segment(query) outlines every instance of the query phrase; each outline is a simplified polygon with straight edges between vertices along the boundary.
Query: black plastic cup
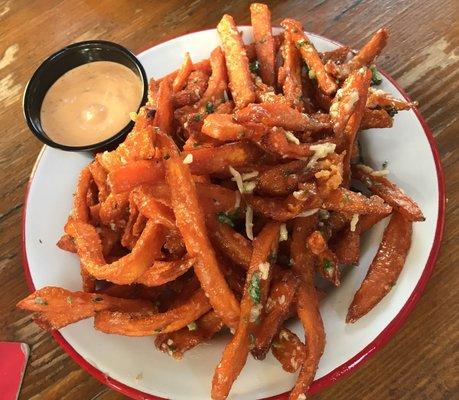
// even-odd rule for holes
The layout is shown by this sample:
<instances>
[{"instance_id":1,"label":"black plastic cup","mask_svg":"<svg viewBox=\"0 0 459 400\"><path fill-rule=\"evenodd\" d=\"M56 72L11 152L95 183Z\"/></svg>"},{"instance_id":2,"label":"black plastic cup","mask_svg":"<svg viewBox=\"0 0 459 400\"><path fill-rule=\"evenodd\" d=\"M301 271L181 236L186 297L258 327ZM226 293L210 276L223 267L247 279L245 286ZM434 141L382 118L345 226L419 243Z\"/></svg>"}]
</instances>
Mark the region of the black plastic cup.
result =
<instances>
[{"instance_id":1,"label":"black plastic cup","mask_svg":"<svg viewBox=\"0 0 459 400\"><path fill-rule=\"evenodd\" d=\"M70 146L55 142L47 136L41 124L40 116L41 108L45 95L54 82L67 72L81 65L96 61L110 61L119 63L131 69L143 84L143 96L138 108L146 103L148 94L148 80L144 69L140 62L129 50L118 44L111 42L99 40L93 40L71 44L48 57L37 69L28 83L24 92L23 105L24 116L31 131L40 141L52 147L67 151L86 151L109 148L122 141L128 133L132 130L134 123L130 122L120 131L100 142L81 146Z\"/></svg>"}]
</instances>

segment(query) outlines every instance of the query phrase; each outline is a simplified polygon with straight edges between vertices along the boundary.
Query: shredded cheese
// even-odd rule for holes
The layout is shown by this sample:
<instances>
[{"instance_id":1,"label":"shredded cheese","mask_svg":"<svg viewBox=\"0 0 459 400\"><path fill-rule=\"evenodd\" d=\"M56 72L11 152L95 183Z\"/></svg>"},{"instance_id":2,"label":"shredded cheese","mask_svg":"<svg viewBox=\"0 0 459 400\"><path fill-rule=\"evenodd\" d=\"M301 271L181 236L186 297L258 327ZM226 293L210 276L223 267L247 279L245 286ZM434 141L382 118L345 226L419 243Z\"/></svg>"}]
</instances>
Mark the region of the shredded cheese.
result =
<instances>
[{"instance_id":1,"label":"shredded cheese","mask_svg":"<svg viewBox=\"0 0 459 400\"><path fill-rule=\"evenodd\" d=\"M255 181L249 181L247 182L243 182L243 193L249 193L249 194L253 193L254 190L257 184Z\"/></svg>"},{"instance_id":2,"label":"shredded cheese","mask_svg":"<svg viewBox=\"0 0 459 400\"><path fill-rule=\"evenodd\" d=\"M391 172L387 169L382 169L384 170L375 170L370 174L373 176L379 177L388 175Z\"/></svg>"},{"instance_id":3,"label":"shredded cheese","mask_svg":"<svg viewBox=\"0 0 459 400\"><path fill-rule=\"evenodd\" d=\"M251 308L249 319L250 322L253 323L257 321L261 313L263 306L261 303L258 303Z\"/></svg>"},{"instance_id":4,"label":"shredded cheese","mask_svg":"<svg viewBox=\"0 0 459 400\"><path fill-rule=\"evenodd\" d=\"M280 230L279 241L287 241L288 239L288 231L285 223L283 223L282 225L281 223Z\"/></svg>"},{"instance_id":5,"label":"shredded cheese","mask_svg":"<svg viewBox=\"0 0 459 400\"><path fill-rule=\"evenodd\" d=\"M287 340L289 339L289 335L288 335L287 331L286 331L283 329L282 329L279 334L279 337L282 339Z\"/></svg>"},{"instance_id":6,"label":"shredded cheese","mask_svg":"<svg viewBox=\"0 0 459 400\"><path fill-rule=\"evenodd\" d=\"M297 145L301 144L300 143L299 139L290 131L285 131L285 135L287 140Z\"/></svg>"},{"instance_id":7,"label":"shredded cheese","mask_svg":"<svg viewBox=\"0 0 459 400\"><path fill-rule=\"evenodd\" d=\"M191 164L193 161L193 154L189 153L191 154L187 154L183 160L183 164Z\"/></svg>"},{"instance_id":8,"label":"shredded cheese","mask_svg":"<svg viewBox=\"0 0 459 400\"><path fill-rule=\"evenodd\" d=\"M327 143L313 145L309 147L314 153L310 159L307 165L308 169L314 166L318 160L324 158L329 154L334 152L336 147L336 144L327 142Z\"/></svg>"},{"instance_id":9,"label":"shredded cheese","mask_svg":"<svg viewBox=\"0 0 459 400\"><path fill-rule=\"evenodd\" d=\"M236 182L239 192L243 193L244 192L243 181L240 173L231 166L229 166L229 170L233 177L232 180Z\"/></svg>"},{"instance_id":10,"label":"shredded cheese","mask_svg":"<svg viewBox=\"0 0 459 400\"><path fill-rule=\"evenodd\" d=\"M238 209L240 207L241 199L241 195L239 191L235 192L236 194L236 198L234 206L234 209Z\"/></svg>"},{"instance_id":11,"label":"shredded cheese","mask_svg":"<svg viewBox=\"0 0 459 400\"><path fill-rule=\"evenodd\" d=\"M246 233L247 237L251 240L253 240L253 210L251 206L247 205L246 210L245 221Z\"/></svg>"},{"instance_id":12,"label":"shredded cheese","mask_svg":"<svg viewBox=\"0 0 459 400\"><path fill-rule=\"evenodd\" d=\"M316 209L312 209L304 211L298 214L297 217L307 217L312 215L318 212L319 210L317 207Z\"/></svg>"},{"instance_id":13,"label":"shredded cheese","mask_svg":"<svg viewBox=\"0 0 459 400\"><path fill-rule=\"evenodd\" d=\"M270 265L269 262L263 262L258 265L258 268L261 274L260 277L262 280L266 280L268 278L269 274Z\"/></svg>"},{"instance_id":14,"label":"shredded cheese","mask_svg":"<svg viewBox=\"0 0 459 400\"><path fill-rule=\"evenodd\" d=\"M350 231L353 232L356 230L356 226L358 222L359 218L359 214L353 214L352 218L350 222Z\"/></svg>"},{"instance_id":15,"label":"shredded cheese","mask_svg":"<svg viewBox=\"0 0 459 400\"><path fill-rule=\"evenodd\" d=\"M360 169L369 175L379 177L388 175L391 172L387 169L379 170L375 170L372 168L366 165L362 164L357 164L356 167Z\"/></svg>"},{"instance_id":16,"label":"shredded cheese","mask_svg":"<svg viewBox=\"0 0 459 400\"><path fill-rule=\"evenodd\" d=\"M258 176L259 174L259 172L257 171L251 171L253 172L243 173L241 176L243 181L249 180Z\"/></svg>"}]
</instances>

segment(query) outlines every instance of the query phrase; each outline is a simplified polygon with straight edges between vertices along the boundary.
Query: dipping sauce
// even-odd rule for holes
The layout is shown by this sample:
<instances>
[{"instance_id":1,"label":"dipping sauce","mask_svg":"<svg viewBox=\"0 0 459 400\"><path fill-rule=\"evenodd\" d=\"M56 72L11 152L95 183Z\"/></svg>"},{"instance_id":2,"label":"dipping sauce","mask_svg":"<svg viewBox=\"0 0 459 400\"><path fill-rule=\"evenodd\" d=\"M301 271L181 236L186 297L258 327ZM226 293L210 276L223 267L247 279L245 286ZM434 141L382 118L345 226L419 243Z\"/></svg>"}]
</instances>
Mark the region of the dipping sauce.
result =
<instances>
[{"instance_id":1,"label":"dipping sauce","mask_svg":"<svg viewBox=\"0 0 459 400\"><path fill-rule=\"evenodd\" d=\"M51 86L44 98L41 108L41 123L44 131L49 138L58 143L70 146L83 146L100 142L112 136L124 128L130 120L129 113L138 110L143 96L143 86L138 76L126 66L115 62L107 61L96 61L79 66L65 73Z\"/></svg>"}]
</instances>

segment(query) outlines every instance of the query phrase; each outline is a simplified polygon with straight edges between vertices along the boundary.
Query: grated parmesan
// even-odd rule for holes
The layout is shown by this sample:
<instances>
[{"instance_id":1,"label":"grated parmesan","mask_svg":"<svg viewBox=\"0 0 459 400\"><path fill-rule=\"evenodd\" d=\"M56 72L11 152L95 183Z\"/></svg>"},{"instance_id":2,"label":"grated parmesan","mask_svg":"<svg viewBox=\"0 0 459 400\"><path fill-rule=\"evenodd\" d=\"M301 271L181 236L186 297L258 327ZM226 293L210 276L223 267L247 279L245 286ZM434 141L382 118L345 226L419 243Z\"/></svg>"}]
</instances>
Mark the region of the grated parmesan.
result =
<instances>
[{"instance_id":1,"label":"grated parmesan","mask_svg":"<svg viewBox=\"0 0 459 400\"><path fill-rule=\"evenodd\" d=\"M259 172L257 171L251 171L253 172L243 173L241 176L243 181L249 180L258 176L259 174Z\"/></svg>"},{"instance_id":2,"label":"grated parmesan","mask_svg":"<svg viewBox=\"0 0 459 400\"><path fill-rule=\"evenodd\" d=\"M183 160L183 164L191 164L193 161L193 154L189 153L191 154L187 154Z\"/></svg>"},{"instance_id":3,"label":"grated parmesan","mask_svg":"<svg viewBox=\"0 0 459 400\"><path fill-rule=\"evenodd\" d=\"M288 335L287 331L286 331L283 329L282 329L279 334L279 337L282 339L287 340L289 339L289 335Z\"/></svg>"},{"instance_id":4,"label":"grated parmesan","mask_svg":"<svg viewBox=\"0 0 459 400\"><path fill-rule=\"evenodd\" d=\"M258 265L258 268L261 274L260 277L262 280L266 280L268 278L269 274L270 265L269 262L263 262Z\"/></svg>"},{"instance_id":5,"label":"grated parmesan","mask_svg":"<svg viewBox=\"0 0 459 400\"><path fill-rule=\"evenodd\" d=\"M241 195L239 191L234 192L236 193L236 198L234 206L234 209L238 209L240 207L241 199Z\"/></svg>"},{"instance_id":6,"label":"grated parmesan","mask_svg":"<svg viewBox=\"0 0 459 400\"><path fill-rule=\"evenodd\" d=\"M351 232L355 232L357 223L358 223L359 218L359 214L353 214L352 218L350 222L350 230Z\"/></svg>"},{"instance_id":7,"label":"grated parmesan","mask_svg":"<svg viewBox=\"0 0 459 400\"><path fill-rule=\"evenodd\" d=\"M130 118L134 123L137 119L138 114L135 112L130 112L129 115Z\"/></svg>"},{"instance_id":8,"label":"grated parmesan","mask_svg":"<svg viewBox=\"0 0 459 400\"><path fill-rule=\"evenodd\" d=\"M357 164L356 167L360 169L366 173L371 175L372 176L380 177L388 175L390 172L388 169L376 170L366 165L362 164Z\"/></svg>"},{"instance_id":9,"label":"grated parmesan","mask_svg":"<svg viewBox=\"0 0 459 400\"><path fill-rule=\"evenodd\" d=\"M288 239L288 231L285 223L283 223L282 225L281 223L280 230L279 241L287 241Z\"/></svg>"},{"instance_id":10,"label":"grated parmesan","mask_svg":"<svg viewBox=\"0 0 459 400\"><path fill-rule=\"evenodd\" d=\"M280 296L278 301L280 305L284 304L285 302L285 295L281 295L283 296Z\"/></svg>"},{"instance_id":11,"label":"grated parmesan","mask_svg":"<svg viewBox=\"0 0 459 400\"><path fill-rule=\"evenodd\" d=\"M236 182L239 192L243 193L244 192L243 181L240 173L231 166L229 166L229 170L233 177L232 180Z\"/></svg>"},{"instance_id":12,"label":"grated parmesan","mask_svg":"<svg viewBox=\"0 0 459 400\"><path fill-rule=\"evenodd\" d=\"M307 217L312 215L318 212L320 210L317 208L313 209L312 209L304 211L298 214L297 217Z\"/></svg>"},{"instance_id":13,"label":"grated parmesan","mask_svg":"<svg viewBox=\"0 0 459 400\"><path fill-rule=\"evenodd\" d=\"M249 320L252 323L257 321L261 313L263 306L261 303L258 303L251 308Z\"/></svg>"},{"instance_id":14,"label":"grated parmesan","mask_svg":"<svg viewBox=\"0 0 459 400\"><path fill-rule=\"evenodd\" d=\"M247 205L246 210L245 221L246 233L248 239L253 240L253 210L251 206Z\"/></svg>"},{"instance_id":15,"label":"grated parmesan","mask_svg":"<svg viewBox=\"0 0 459 400\"><path fill-rule=\"evenodd\" d=\"M327 142L322 144L318 144L310 146L310 150L314 151L314 153L310 159L307 165L308 169L314 166L318 160L324 158L329 154L334 152L336 147L336 144Z\"/></svg>"},{"instance_id":16,"label":"grated parmesan","mask_svg":"<svg viewBox=\"0 0 459 400\"><path fill-rule=\"evenodd\" d=\"M290 131L285 131L285 135L287 140L297 145L301 144L300 143L299 139Z\"/></svg>"},{"instance_id":17,"label":"grated parmesan","mask_svg":"<svg viewBox=\"0 0 459 400\"><path fill-rule=\"evenodd\" d=\"M246 182L243 182L243 193L247 193L251 194L255 188L257 184L255 181L250 181Z\"/></svg>"},{"instance_id":18,"label":"grated parmesan","mask_svg":"<svg viewBox=\"0 0 459 400\"><path fill-rule=\"evenodd\" d=\"M306 400L306 395L303 393L301 393L297 398L297 400Z\"/></svg>"}]
</instances>

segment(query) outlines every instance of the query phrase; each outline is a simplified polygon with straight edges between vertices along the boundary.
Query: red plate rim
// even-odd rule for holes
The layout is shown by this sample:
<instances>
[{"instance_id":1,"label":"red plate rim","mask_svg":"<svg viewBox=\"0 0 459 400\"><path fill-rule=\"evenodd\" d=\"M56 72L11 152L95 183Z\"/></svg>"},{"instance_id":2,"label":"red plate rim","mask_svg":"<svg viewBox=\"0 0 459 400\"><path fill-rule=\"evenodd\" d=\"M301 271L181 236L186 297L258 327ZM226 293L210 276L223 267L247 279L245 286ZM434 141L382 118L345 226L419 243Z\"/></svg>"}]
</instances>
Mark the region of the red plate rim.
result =
<instances>
[{"instance_id":1,"label":"red plate rim","mask_svg":"<svg viewBox=\"0 0 459 400\"><path fill-rule=\"evenodd\" d=\"M429 143L435 164L438 184L438 209L437 224L433 244L423 272L410 296L400 311L376 338L356 355L324 376L314 381L309 390L309 394L314 394L330 386L362 365L389 341L402 326L420 298L433 271L440 247L444 230L446 197L444 175L441 164L440 156L432 133L425 120L417 109L413 110L421 125ZM66 340L58 331L52 331L52 335L56 342L85 370L103 384L133 399L140 400L164 400L166 399L140 391L111 378L85 360ZM26 251L25 240L26 213L29 190L42 155L44 151L40 151L32 171L25 192L22 216L21 238L22 254L22 264L28 288L32 292L36 290L31 277ZM383 70L379 69L383 76L395 86L406 100L411 102L410 98L394 79ZM264 399L268 400L283 400L288 398L289 391ZM313 33L307 33L340 46L341 43Z\"/></svg>"}]
</instances>

